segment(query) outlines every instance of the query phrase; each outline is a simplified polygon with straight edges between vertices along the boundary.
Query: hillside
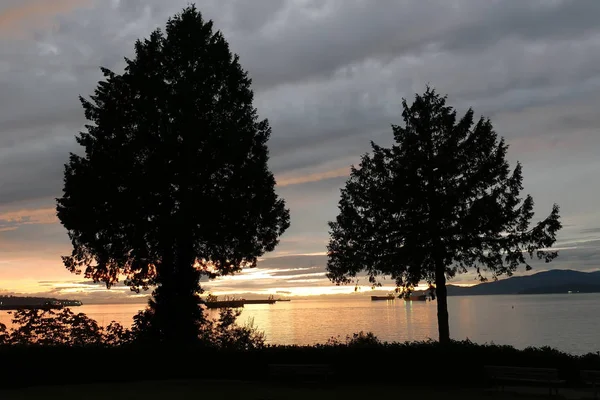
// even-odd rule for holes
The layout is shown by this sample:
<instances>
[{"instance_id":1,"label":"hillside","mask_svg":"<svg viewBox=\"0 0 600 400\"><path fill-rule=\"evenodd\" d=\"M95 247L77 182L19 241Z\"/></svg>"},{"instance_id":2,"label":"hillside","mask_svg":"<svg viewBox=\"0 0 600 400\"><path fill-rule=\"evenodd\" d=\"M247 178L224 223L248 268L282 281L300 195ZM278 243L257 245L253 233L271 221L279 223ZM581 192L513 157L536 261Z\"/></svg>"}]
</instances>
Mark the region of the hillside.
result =
<instances>
[{"instance_id":1,"label":"hillside","mask_svg":"<svg viewBox=\"0 0 600 400\"><path fill-rule=\"evenodd\" d=\"M452 285L448 285L448 296L454 296L490 295L513 294L552 294L573 292L588 293L600 293L600 271L589 273L571 270L551 270L526 276L512 277L505 279L483 283L470 287L461 287Z\"/></svg>"},{"instance_id":2,"label":"hillside","mask_svg":"<svg viewBox=\"0 0 600 400\"><path fill-rule=\"evenodd\" d=\"M48 302L59 303L65 306L77 306L81 305L81 302L77 300L70 300L50 298L40 297L31 297L9 296L0 296L0 305L5 306L39 306L43 305Z\"/></svg>"}]
</instances>

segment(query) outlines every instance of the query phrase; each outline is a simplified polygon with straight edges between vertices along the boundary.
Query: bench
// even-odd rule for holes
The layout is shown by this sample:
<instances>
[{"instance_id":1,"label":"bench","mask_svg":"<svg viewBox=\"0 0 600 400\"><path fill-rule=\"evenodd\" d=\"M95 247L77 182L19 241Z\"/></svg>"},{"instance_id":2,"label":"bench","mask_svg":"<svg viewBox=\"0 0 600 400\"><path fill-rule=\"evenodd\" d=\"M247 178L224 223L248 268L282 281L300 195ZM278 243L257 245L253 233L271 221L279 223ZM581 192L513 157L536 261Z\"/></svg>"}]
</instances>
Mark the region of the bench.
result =
<instances>
[{"instance_id":1,"label":"bench","mask_svg":"<svg viewBox=\"0 0 600 400\"><path fill-rule=\"evenodd\" d=\"M588 385L592 385L594 393L594 399L598 399L598 388L600 385L600 371L596 370L582 370L581 373L581 378L582 382Z\"/></svg>"},{"instance_id":2,"label":"bench","mask_svg":"<svg viewBox=\"0 0 600 400\"><path fill-rule=\"evenodd\" d=\"M332 365L324 364L269 364L269 376L275 378L291 378L304 381L309 380L315 381L321 379L327 380L333 373Z\"/></svg>"},{"instance_id":3,"label":"bench","mask_svg":"<svg viewBox=\"0 0 600 400\"><path fill-rule=\"evenodd\" d=\"M558 370L551 368L528 368L518 367L496 366L485 366L485 371L495 386L501 386L503 392L505 384L510 383L518 383L541 384L548 385L549 393L552 396L552 389L554 389L554 393L558 395L558 389L559 385L564 384L565 380L560 380L558 376Z\"/></svg>"}]
</instances>

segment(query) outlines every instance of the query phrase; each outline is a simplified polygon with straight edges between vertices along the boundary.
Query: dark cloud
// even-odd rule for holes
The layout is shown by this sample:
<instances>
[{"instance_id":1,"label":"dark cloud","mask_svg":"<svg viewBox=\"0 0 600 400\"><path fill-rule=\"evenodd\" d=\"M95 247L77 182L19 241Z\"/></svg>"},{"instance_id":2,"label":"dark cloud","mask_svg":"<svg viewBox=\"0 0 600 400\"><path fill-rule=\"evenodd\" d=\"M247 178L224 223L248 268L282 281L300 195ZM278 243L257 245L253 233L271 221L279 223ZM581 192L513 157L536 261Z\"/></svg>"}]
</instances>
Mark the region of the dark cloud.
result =
<instances>
[{"instance_id":1,"label":"dark cloud","mask_svg":"<svg viewBox=\"0 0 600 400\"><path fill-rule=\"evenodd\" d=\"M381 2L361 1L323 1L317 12L311 12L299 5L290 9L276 34L259 36L260 42L251 46L243 46L240 52L251 65L262 65L253 73L260 84L271 85L300 81L314 77L325 79L341 68L369 60L380 60L389 61L401 56L416 57L432 49L453 52L461 51L474 52L489 48L510 38L524 42L570 41L584 38L597 32L598 3L593 0L575 1L562 1L547 4L537 1L510 0L490 2L466 1L443 2L438 1ZM245 45L255 38L241 39ZM262 62L267 57L270 63Z\"/></svg>"},{"instance_id":2,"label":"dark cloud","mask_svg":"<svg viewBox=\"0 0 600 400\"><path fill-rule=\"evenodd\" d=\"M226 6L231 13L231 25L235 27L235 31L245 34L253 34L260 30L274 20L278 13L282 11L286 6L288 2L281 0L265 0L257 2L256 1L250 2L243 0L236 0L229 2Z\"/></svg>"},{"instance_id":3,"label":"dark cloud","mask_svg":"<svg viewBox=\"0 0 600 400\"><path fill-rule=\"evenodd\" d=\"M275 277L280 276L288 276L308 274L325 271L324 267L327 261L327 257L324 255L292 255L288 256L270 257L259 261L256 269L257 271L266 270L270 271L270 275ZM278 269L283 271L272 271Z\"/></svg>"},{"instance_id":4,"label":"dark cloud","mask_svg":"<svg viewBox=\"0 0 600 400\"><path fill-rule=\"evenodd\" d=\"M569 41L576 40L591 34L597 33L597 16L600 12L600 3L594 0L561 1L551 2L511 0L491 3L486 19L474 19L469 23L452 30L449 35L445 35L444 46L450 50L465 50L476 51L505 39L512 37L527 41Z\"/></svg>"},{"instance_id":5,"label":"dark cloud","mask_svg":"<svg viewBox=\"0 0 600 400\"><path fill-rule=\"evenodd\" d=\"M94 288L101 289L106 289L106 284L99 282L95 282L87 280L67 282L59 280L45 280L41 281L37 281L40 286L64 288L70 288L68 289L76 288L80 288L82 285ZM125 288L128 287L124 285L123 282L119 282L112 286L115 288Z\"/></svg>"},{"instance_id":6,"label":"dark cloud","mask_svg":"<svg viewBox=\"0 0 600 400\"><path fill-rule=\"evenodd\" d=\"M596 227L598 228L592 228L581 230L580 233L585 234L600 234L600 228Z\"/></svg>"},{"instance_id":7,"label":"dark cloud","mask_svg":"<svg viewBox=\"0 0 600 400\"><path fill-rule=\"evenodd\" d=\"M197 7L223 32L253 79L260 116L269 118L272 126L271 165L282 185L278 190L292 208L292 225L277 250L279 255L324 252L327 238L327 222L336 216L339 190L346 178L337 175L369 150L370 139L387 146L391 140L391 124L401 123L400 103L431 83L462 112L472 105L476 113L491 117L497 132L511 143L509 159L524 163L525 191L533 195L541 218L555 201L561 205L565 225L559 241L579 244L577 250L566 250L551 267L594 268L600 218L597 208L600 164L596 153L600 145L600 95L600 27L597 23L600 5L596 0L560 1L518 0L410 0L401 2L361 0L198 0ZM85 122L77 97L90 95L100 77L99 65L122 71L123 57L132 55L134 41L163 25L169 16L185 7L188 1L131 0L95 1L80 7L61 8L60 13L38 0L9 1L0 4L0 14L10 7L43 6L34 20L12 21L10 32L1 24L0 55L0 213L33 203L40 208L54 208L54 198L60 194L63 168L69 152L78 150L73 138ZM0 224L0 249L37 248L48 254L54 245L57 261L68 241L58 225L26 225L7 219ZM259 268L304 268L305 258L261 262Z\"/></svg>"}]
</instances>

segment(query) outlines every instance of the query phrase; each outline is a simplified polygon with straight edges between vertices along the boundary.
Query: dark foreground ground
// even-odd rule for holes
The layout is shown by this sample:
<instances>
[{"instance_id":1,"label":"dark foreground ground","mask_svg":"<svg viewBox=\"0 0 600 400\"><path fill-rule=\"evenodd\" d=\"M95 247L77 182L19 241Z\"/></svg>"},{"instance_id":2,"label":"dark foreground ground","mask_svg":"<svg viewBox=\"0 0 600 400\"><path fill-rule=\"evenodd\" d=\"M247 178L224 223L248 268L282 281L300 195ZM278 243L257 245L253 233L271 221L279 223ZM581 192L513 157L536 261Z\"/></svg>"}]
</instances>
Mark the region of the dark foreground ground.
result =
<instances>
[{"instance_id":1,"label":"dark foreground ground","mask_svg":"<svg viewBox=\"0 0 600 400\"><path fill-rule=\"evenodd\" d=\"M0 390L0 400L58 399L62 400L97 399L109 399L146 400L163 399L170 400L203 398L212 400L227 399L260 400L296 399L323 400L341 399L345 400L360 399L393 399L406 398L424 400L434 399L453 400L471 400L482 399L487 400L522 399L522 400L547 398L547 392L541 389L533 390L528 389L520 390L515 389L505 393L480 389L458 389L454 388L449 390L398 386L340 385L313 384L291 385L260 383L204 381L157 381L149 382L37 387L29 389L9 390ZM556 398L582 398L579 393L565 391Z\"/></svg>"}]
</instances>

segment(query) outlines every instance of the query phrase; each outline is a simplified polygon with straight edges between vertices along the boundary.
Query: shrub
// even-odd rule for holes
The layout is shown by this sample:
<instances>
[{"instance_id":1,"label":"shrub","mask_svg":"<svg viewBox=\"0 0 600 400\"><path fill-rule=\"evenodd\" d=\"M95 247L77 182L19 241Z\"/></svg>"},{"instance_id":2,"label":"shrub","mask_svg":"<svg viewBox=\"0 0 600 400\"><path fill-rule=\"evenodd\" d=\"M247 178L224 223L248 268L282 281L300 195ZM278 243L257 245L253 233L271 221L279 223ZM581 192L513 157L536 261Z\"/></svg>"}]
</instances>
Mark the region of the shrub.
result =
<instances>
[{"instance_id":1,"label":"shrub","mask_svg":"<svg viewBox=\"0 0 600 400\"><path fill-rule=\"evenodd\" d=\"M214 328L228 334L220 336L221 346L202 346L182 348L166 348L158 346L0 346L0 386L43 384L68 384L74 382L87 382L126 381L156 379L195 379L200 376L205 379L259 380L269 378L269 364L330 364L334 372L333 381L340 384L364 382L371 385L392 383L402 385L449 387L454 385L462 388L486 386L487 382L483 365L497 365L558 368L560 377L570 386L581 385L579 371L585 369L600 369L600 354L593 353L583 356L572 355L548 348L530 348L523 350L491 344L480 345L469 341L454 341L444 346L433 340L417 342L399 343L382 342L374 345L374 335L358 333L335 345L299 346L241 346L230 340L236 330L229 324L231 313L227 314L212 323ZM127 368L126 373L115 372L115 360L146 360L150 354L153 358L150 376L148 368ZM60 368L45 368L42 374L35 372L35 379L31 379L32 373L53 360L58 360L65 365L77 365L66 374ZM190 358L209 364L209 368L193 367L180 360ZM348 343L365 343L364 337L369 346L353 345ZM364 339L352 341L355 337Z\"/></svg>"},{"instance_id":2,"label":"shrub","mask_svg":"<svg viewBox=\"0 0 600 400\"><path fill-rule=\"evenodd\" d=\"M379 346L383 344L372 332L366 332L361 331L352 335L353 336L347 335L345 340L341 340L340 336L332 337L325 342L325 346L336 346L359 347L372 347Z\"/></svg>"},{"instance_id":3,"label":"shrub","mask_svg":"<svg viewBox=\"0 0 600 400\"><path fill-rule=\"evenodd\" d=\"M102 343L107 346L119 346L131 343L133 339L133 335L131 330L123 327L120 323L113 321L104 329Z\"/></svg>"},{"instance_id":4,"label":"shrub","mask_svg":"<svg viewBox=\"0 0 600 400\"><path fill-rule=\"evenodd\" d=\"M128 343L131 337L130 331L114 321L106 328L99 326L97 322L82 313L75 314L70 309L66 308L59 311L35 309L27 310L19 310L14 312L12 321L15 327L8 331L4 325L0 324L0 344L11 345L82 346L118 345Z\"/></svg>"},{"instance_id":5,"label":"shrub","mask_svg":"<svg viewBox=\"0 0 600 400\"><path fill-rule=\"evenodd\" d=\"M265 347L265 335L255 327L253 319L243 325L238 325L236 321L242 311L229 309L221 309L218 321L206 320L202 330L201 340L213 347L220 349L241 351L261 349Z\"/></svg>"},{"instance_id":6,"label":"shrub","mask_svg":"<svg viewBox=\"0 0 600 400\"><path fill-rule=\"evenodd\" d=\"M255 327L252 321L240 326L236 321L242 311L226 308L220 311L218 320L207 319L205 318L200 322L199 331L199 339L196 345L203 348L230 350L253 350L265 347L265 335ZM134 318L134 323L131 332L131 336L134 343L143 345L154 344L160 341L160 333L153 330L153 326L149 322L152 317L152 309L148 308L139 312Z\"/></svg>"},{"instance_id":7,"label":"shrub","mask_svg":"<svg viewBox=\"0 0 600 400\"><path fill-rule=\"evenodd\" d=\"M0 345L3 345L7 343L9 339L9 333L8 333L6 325L0 323Z\"/></svg>"}]
</instances>

